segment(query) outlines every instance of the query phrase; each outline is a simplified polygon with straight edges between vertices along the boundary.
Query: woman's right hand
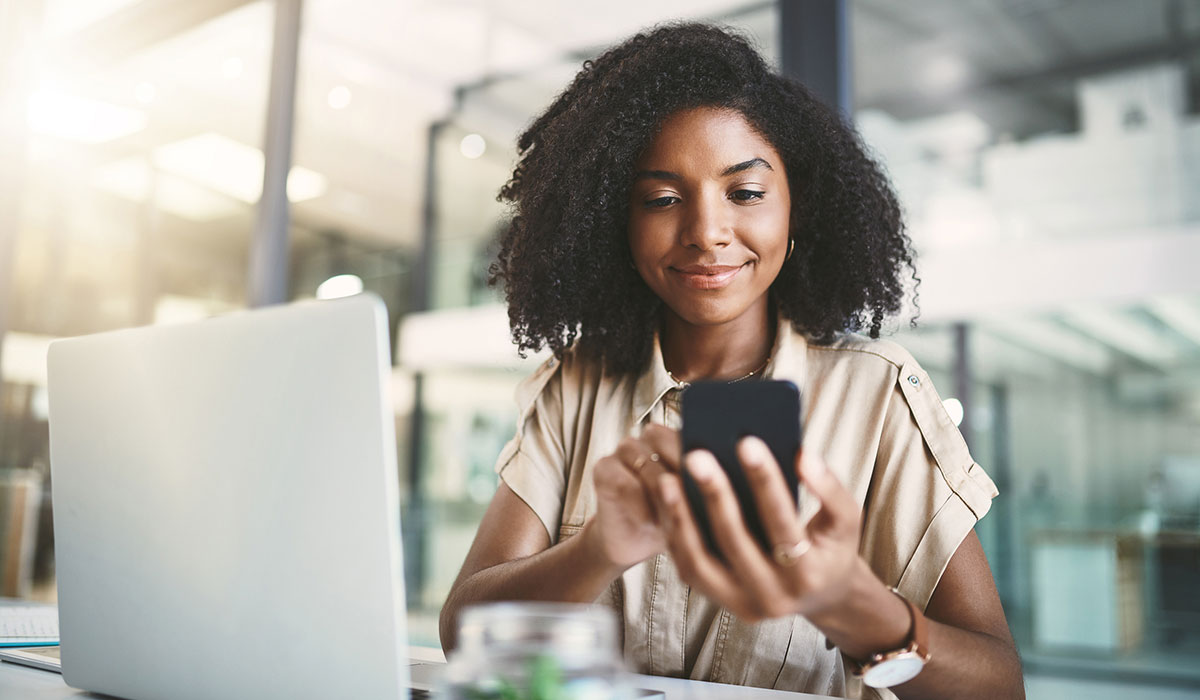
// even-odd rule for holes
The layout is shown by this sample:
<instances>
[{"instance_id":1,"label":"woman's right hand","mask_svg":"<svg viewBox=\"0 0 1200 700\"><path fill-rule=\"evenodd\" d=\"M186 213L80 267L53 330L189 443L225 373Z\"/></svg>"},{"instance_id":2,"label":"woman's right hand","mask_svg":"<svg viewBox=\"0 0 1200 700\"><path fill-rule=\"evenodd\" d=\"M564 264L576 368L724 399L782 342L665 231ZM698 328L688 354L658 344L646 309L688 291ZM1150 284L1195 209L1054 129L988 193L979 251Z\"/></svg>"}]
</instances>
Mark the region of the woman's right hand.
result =
<instances>
[{"instance_id":1,"label":"woman's right hand","mask_svg":"<svg viewBox=\"0 0 1200 700\"><path fill-rule=\"evenodd\" d=\"M679 432L659 425L648 425L638 437L625 437L614 453L597 461L592 472L597 500L597 510L582 534L590 538L603 557L622 570L665 551L666 541L654 504L660 500L648 492L649 484L658 485L658 474L666 470L678 474L681 448Z\"/></svg>"}]
</instances>

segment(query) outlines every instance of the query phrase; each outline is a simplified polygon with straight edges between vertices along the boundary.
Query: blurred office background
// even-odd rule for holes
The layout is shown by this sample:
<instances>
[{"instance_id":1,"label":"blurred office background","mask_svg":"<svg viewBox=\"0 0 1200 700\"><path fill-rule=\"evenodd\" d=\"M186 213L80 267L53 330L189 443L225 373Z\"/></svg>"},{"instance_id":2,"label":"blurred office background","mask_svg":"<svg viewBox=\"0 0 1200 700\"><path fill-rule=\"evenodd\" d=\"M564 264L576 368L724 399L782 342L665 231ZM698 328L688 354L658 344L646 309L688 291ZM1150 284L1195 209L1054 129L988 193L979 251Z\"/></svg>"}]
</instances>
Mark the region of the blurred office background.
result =
<instances>
[{"instance_id":1,"label":"blurred office background","mask_svg":"<svg viewBox=\"0 0 1200 700\"><path fill-rule=\"evenodd\" d=\"M393 388L403 489L409 605L415 642L436 643L436 616L495 486L493 460L514 429L513 388L541 358L518 359L509 343L504 308L485 280L505 211L494 199L513 162L515 135L565 86L584 60L639 29L670 19L705 19L740 28L782 69L837 67L850 89L842 100L901 193L922 276L919 327L897 323L893 337L921 359L1002 495L978 528L1027 669L1030 697L1196 697L1200 689L1200 354L1200 0L852 0L845 3L844 37L810 42L826 54L797 58L806 32L840 20L809 3L744 0L572 3L549 0L0 0L0 595L54 600L45 364L46 345L54 338L153 323L175 323L246 307L255 300L300 299L373 291L388 303L395 341ZM286 220L287 257L262 244L263 231Z\"/></svg>"}]
</instances>

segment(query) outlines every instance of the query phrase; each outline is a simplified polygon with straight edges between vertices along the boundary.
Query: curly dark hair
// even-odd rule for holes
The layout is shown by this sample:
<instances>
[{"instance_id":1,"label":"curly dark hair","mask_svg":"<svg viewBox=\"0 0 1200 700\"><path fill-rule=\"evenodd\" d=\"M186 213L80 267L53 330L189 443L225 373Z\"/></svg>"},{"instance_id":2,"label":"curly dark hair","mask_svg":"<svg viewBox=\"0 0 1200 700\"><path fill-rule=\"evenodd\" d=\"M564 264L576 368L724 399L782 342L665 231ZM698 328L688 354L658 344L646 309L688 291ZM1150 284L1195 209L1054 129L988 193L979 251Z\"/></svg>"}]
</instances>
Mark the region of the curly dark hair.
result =
<instances>
[{"instance_id":1,"label":"curly dark hair","mask_svg":"<svg viewBox=\"0 0 1200 700\"><path fill-rule=\"evenodd\" d=\"M816 343L830 343L839 333L865 331L877 338L885 320L902 308L905 271L916 281L911 244L903 226L900 207L885 175L867 154L856 132L800 84L774 74L746 39L723 28L697 23L664 25L634 36L584 65L571 84L518 139L519 163L497 199L513 203L513 218L501 237L498 261L491 266L491 282L505 287L513 338L522 352L547 346L560 358L578 339L578 351L602 362L607 371L623 374L641 372L648 358L662 303L632 267L627 234L630 190L636 161L669 115L691 108L714 107L736 110L777 150L784 162L792 195L790 234L796 240L795 251L771 286L772 298L780 313Z\"/></svg>"}]
</instances>

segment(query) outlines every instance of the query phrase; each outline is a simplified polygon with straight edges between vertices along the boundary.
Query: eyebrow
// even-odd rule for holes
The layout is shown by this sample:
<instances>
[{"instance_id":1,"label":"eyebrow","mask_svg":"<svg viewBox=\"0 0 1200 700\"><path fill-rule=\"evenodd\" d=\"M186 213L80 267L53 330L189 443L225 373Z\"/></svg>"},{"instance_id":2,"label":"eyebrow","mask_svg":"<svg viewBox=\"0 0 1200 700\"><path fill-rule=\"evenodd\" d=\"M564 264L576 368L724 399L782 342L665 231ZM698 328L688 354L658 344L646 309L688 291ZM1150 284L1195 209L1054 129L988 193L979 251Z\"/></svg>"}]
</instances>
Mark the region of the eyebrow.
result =
<instances>
[{"instance_id":1,"label":"eyebrow","mask_svg":"<svg viewBox=\"0 0 1200 700\"><path fill-rule=\"evenodd\" d=\"M733 165L725 169L721 174L723 176L728 176L754 168L765 168L774 171L769 163L763 159L757 157L752 159Z\"/></svg>"},{"instance_id":2,"label":"eyebrow","mask_svg":"<svg viewBox=\"0 0 1200 700\"><path fill-rule=\"evenodd\" d=\"M774 171L772 166L762 158L756 157L751 159L725 168L720 175L725 177L755 168L763 168ZM650 179L677 181L683 180L680 174L669 171L657 170L648 170L635 173L635 180Z\"/></svg>"}]
</instances>

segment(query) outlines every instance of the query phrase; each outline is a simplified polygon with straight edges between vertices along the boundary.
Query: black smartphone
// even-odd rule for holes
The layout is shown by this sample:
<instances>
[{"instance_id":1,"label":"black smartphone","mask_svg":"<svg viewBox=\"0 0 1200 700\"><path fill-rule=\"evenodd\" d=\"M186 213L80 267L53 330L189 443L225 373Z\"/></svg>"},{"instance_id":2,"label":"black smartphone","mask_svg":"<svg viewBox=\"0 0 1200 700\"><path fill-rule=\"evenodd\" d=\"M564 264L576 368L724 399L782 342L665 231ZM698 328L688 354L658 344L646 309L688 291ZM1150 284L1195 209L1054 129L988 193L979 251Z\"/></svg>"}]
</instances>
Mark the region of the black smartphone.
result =
<instances>
[{"instance_id":1,"label":"black smartphone","mask_svg":"<svg viewBox=\"0 0 1200 700\"><path fill-rule=\"evenodd\" d=\"M690 450L705 449L714 455L728 477L735 492L747 528L768 554L776 543L769 542L758 513L757 505L736 453L736 445L741 438L751 435L759 437L767 444L782 472L790 493L797 505L799 480L795 470L795 458L801 443L801 399L797 385L787 381L758 381L754 382L697 382L684 389L682 396L682 445L685 456ZM713 536L703 497L696 482L685 467L682 471L685 494L709 551L722 556Z\"/></svg>"}]
</instances>

